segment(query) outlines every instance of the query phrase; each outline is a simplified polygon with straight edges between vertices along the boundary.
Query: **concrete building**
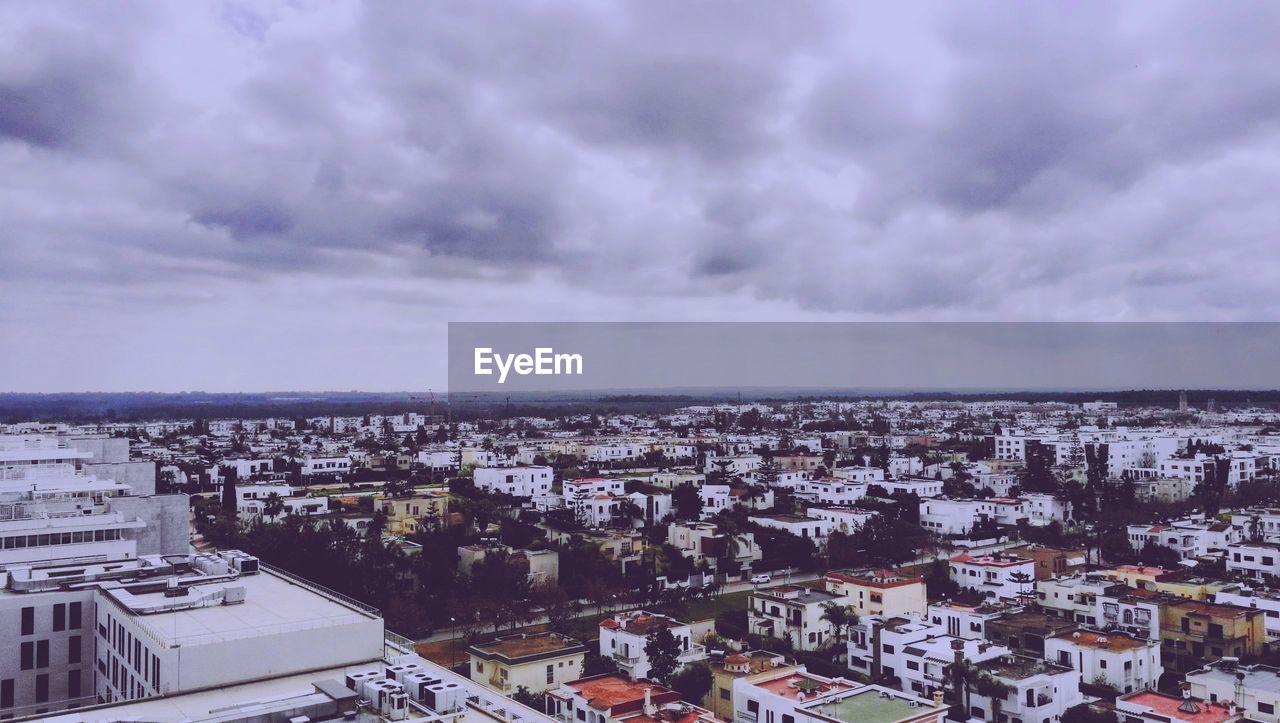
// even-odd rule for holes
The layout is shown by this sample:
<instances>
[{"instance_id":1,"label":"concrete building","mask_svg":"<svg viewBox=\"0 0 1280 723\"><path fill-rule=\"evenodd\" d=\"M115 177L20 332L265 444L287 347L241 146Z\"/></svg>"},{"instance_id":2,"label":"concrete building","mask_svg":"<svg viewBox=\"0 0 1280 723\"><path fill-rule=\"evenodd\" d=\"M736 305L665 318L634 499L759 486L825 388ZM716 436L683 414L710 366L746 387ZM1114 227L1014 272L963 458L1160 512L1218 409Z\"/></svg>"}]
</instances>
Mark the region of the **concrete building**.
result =
<instances>
[{"instance_id":1,"label":"concrete building","mask_svg":"<svg viewBox=\"0 0 1280 723\"><path fill-rule=\"evenodd\" d=\"M471 645L468 650L472 678L508 696L522 688L534 694L542 693L582 677L583 665L587 648L577 640L552 632L535 634L522 634L503 637L496 640Z\"/></svg>"},{"instance_id":2,"label":"concrete building","mask_svg":"<svg viewBox=\"0 0 1280 723\"><path fill-rule=\"evenodd\" d=\"M838 570L826 572L823 579L826 590L831 593L846 598L849 606L859 615L878 615L893 616L909 615L924 616L927 607L926 590L923 577L904 575L889 569L867 569L863 570Z\"/></svg>"},{"instance_id":3,"label":"concrete building","mask_svg":"<svg viewBox=\"0 0 1280 723\"><path fill-rule=\"evenodd\" d=\"M1034 563L1031 559L997 553L977 556L961 553L950 558L949 563L950 578L963 590L971 590L987 597L1005 600L1016 600L1034 594Z\"/></svg>"},{"instance_id":4,"label":"concrete building","mask_svg":"<svg viewBox=\"0 0 1280 723\"><path fill-rule=\"evenodd\" d=\"M1214 704L1231 705L1250 720L1266 723L1280 723L1280 668L1263 665L1241 665L1236 661L1223 660L1189 672L1185 676L1190 695L1198 699Z\"/></svg>"},{"instance_id":5,"label":"concrete building","mask_svg":"<svg viewBox=\"0 0 1280 723\"><path fill-rule=\"evenodd\" d=\"M542 466L529 466L525 467L477 467L472 474L476 488L489 492L505 494L517 497L532 497L544 495L550 491L553 480L553 473L550 467Z\"/></svg>"},{"instance_id":6,"label":"concrete building","mask_svg":"<svg viewBox=\"0 0 1280 723\"><path fill-rule=\"evenodd\" d=\"M827 604L850 605L848 598L821 590L814 590L794 585L782 585L755 591L750 595L748 606L748 631L757 635L779 639L789 638L797 650L817 650L832 642L834 631L829 621L822 619Z\"/></svg>"},{"instance_id":7,"label":"concrete building","mask_svg":"<svg viewBox=\"0 0 1280 723\"><path fill-rule=\"evenodd\" d=\"M681 652L678 657L679 667L708 658L704 646L694 642L691 626L668 616L642 611L633 611L626 613L620 613L599 622L599 654L603 657L612 657L621 672L633 680L648 679L650 670L649 657L645 650L649 635L660 629L668 630L680 646Z\"/></svg>"},{"instance_id":8,"label":"concrete building","mask_svg":"<svg viewBox=\"0 0 1280 723\"><path fill-rule=\"evenodd\" d=\"M1094 630L1078 630L1049 638L1045 642L1044 658L1080 672L1085 683L1109 686L1121 693L1153 689L1158 685L1163 669L1160 654L1160 641L1156 639L1141 639L1114 632L1105 633Z\"/></svg>"},{"instance_id":9,"label":"concrete building","mask_svg":"<svg viewBox=\"0 0 1280 723\"><path fill-rule=\"evenodd\" d=\"M1237 657L1261 654L1266 642L1263 610L1188 600L1171 600L1162 607L1160 633L1165 651L1163 661L1166 668L1174 672L1186 672L1200 667L1204 664L1227 657Z\"/></svg>"},{"instance_id":10,"label":"concrete building","mask_svg":"<svg viewBox=\"0 0 1280 723\"><path fill-rule=\"evenodd\" d=\"M680 694L653 683L632 680L619 673L610 673L584 678L564 684L547 694L553 719L565 723L716 723L720 722L709 711L681 700Z\"/></svg>"},{"instance_id":11,"label":"concrete building","mask_svg":"<svg viewBox=\"0 0 1280 723\"><path fill-rule=\"evenodd\" d=\"M976 663L975 668L1012 689L1001 698L993 698L982 693L976 683L969 683L970 715L981 720L1002 720L1001 715L1028 721L1059 720L1066 710L1083 702L1083 697L1079 689L1080 673L1070 668L1028 656L1012 654Z\"/></svg>"},{"instance_id":12,"label":"concrete building","mask_svg":"<svg viewBox=\"0 0 1280 723\"><path fill-rule=\"evenodd\" d=\"M1152 691L1138 691L1118 698L1115 703L1116 714L1126 723L1224 723L1241 720L1227 705L1207 701L1188 695L1180 697Z\"/></svg>"}]
</instances>

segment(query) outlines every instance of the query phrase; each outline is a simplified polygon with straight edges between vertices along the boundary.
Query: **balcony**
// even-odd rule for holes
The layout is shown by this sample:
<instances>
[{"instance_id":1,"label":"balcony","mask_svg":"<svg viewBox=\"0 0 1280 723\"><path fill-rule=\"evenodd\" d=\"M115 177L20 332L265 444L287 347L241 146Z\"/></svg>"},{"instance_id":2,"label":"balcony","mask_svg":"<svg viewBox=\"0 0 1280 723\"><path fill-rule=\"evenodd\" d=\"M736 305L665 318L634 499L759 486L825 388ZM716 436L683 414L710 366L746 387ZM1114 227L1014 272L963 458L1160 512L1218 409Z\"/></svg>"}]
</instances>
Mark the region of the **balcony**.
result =
<instances>
[{"instance_id":1,"label":"balcony","mask_svg":"<svg viewBox=\"0 0 1280 723\"><path fill-rule=\"evenodd\" d=\"M687 663L702 660L707 658L707 654L705 646L698 644L694 644L688 649L682 652L677 659L680 663Z\"/></svg>"}]
</instances>

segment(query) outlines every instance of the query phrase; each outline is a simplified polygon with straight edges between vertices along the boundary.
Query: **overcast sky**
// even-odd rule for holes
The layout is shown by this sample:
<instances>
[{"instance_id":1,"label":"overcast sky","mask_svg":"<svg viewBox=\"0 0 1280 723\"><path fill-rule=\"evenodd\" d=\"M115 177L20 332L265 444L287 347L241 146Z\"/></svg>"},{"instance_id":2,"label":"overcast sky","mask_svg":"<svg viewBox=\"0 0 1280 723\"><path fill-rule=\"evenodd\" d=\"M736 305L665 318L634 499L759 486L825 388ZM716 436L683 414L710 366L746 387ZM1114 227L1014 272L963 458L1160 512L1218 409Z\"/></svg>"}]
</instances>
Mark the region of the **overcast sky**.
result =
<instances>
[{"instance_id":1,"label":"overcast sky","mask_svg":"<svg viewBox=\"0 0 1280 723\"><path fill-rule=\"evenodd\" d=\"M1280 42L1280 3L780 3L373 2L366 5L300 1L281 3L0 2L0 390L116 390L421 389L444 385L445 322L493 320L1280 320Z\"/></svg>"}]
</instances>

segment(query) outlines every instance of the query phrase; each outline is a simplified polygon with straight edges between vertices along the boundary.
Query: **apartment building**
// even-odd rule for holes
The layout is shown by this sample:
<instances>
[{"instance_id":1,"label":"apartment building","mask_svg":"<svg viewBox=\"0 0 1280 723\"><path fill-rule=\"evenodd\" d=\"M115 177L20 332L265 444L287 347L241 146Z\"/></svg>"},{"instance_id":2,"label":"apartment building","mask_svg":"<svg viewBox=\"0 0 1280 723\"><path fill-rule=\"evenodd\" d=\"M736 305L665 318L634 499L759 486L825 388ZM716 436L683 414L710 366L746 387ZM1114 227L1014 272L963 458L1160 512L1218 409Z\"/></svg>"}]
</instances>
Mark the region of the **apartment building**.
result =
<instances>
[{"instance_id":1,"label":"apartment building","mask_svg":"<svg viewBox=\"0 0 1280 723\"><path fill-rule=\"evenodd\" d=\"M833 507L811 506L806 511L806 515L811 518L825 520L831 523L833 532L840 532L844 534L851 534L862 528L870 519L878 515L878 511L862 509L855 507Z\"/></svg>"},{"instance_id":2,"label":"apartment building","mask_svg":"<svg viewBox=\"0 0 1280 723\"><path fill-rule=\"evenodd\" d=\"M904 575L889 569L866 569L862 570L839 570L826 572L823 579L826 591L849 600L848 605L859 615L883 615L890 616L911 615L924 616L927 606L926 589L923 577Z\"/></svg>"},{"instance_id":3,"label":"apartment building","mask_svg":"<svg viewBox=\"0 0 1280 723\"><path fill-rule=\"evenodd\" d=\"M1089 623L1090 626L1099 626L1108 631L1118 631L1142 639L1159 639L1163 607L1171 601L1171 596L1155 591L1140 589L1126 588L1122 591L1098 596L1095 601L1097 623Z\"/></svg>"},{"instance_id":4,"label":"apartment building","mask_svg":"<svg viewBox=\"0 0 1280 723\"><path fill-rule=\"evenodd\" d=\"M1084 548L1063 548L1034 543L1030 543L1007 549L1007 553L1031 559L1035 564L1035 577L1037 581L1074 574L1085 568L1086 556Z\"/></svg>"},{"instance_id":5,"label":"apartment building","mask_svg":"<svg viewBox=\"0 0 1280 723\"><path fill-rule=\"evenodd\" d=\"M633 680L649 678L650 664L649 657L645 649L650 634L661 629L667 629L678 643L681 651L678 657L679 666L708 659L705 647L693 641L693 632L690 625L665 615L643 611L633 611L618 614L599 622L599 654L603 657L611 657L617 665L620 671Z\"/></svg>"},{"instance_id":6,"label":"apartment building","mask_svg":"<svg viewBox=\"0 0 1280 723\"><path fill-rule=\"evenodd\" d=\"M935 626L940 626L948 635L969 640L986 640L986 628L991 621L996 620L1009 613L1018 611L1023 608L1014 605L985 603L977 605L969 605L946 600L928 605L925 618Z\"/></svg>"},{"instance_id":7,"label":"apartment building","mask_svg":"<svg viewBox=\"0 0 1280 723\"><path fill-rule=\"evenodd\" d=\"M763 554L752 532L737 533L730 539L728 535L720 533L714 524L705 522L692 523L671 523L667 529L667 542L680 551L683 556L697 564L705 561L714 569L728 567L734 570L749 569L752 563L761 559Z\"/></svg>"},{"instance_id":8,"label":"apartment building","mask_svg":"<svg viewBox=\"0 0 1280 723\"><path fill-rule=\"evenodd\" d=\"M505 695L511 695L522 688L534 694L542 693L582 677L586 646L574 639L552 632L535 634L521 634L502 637L492 641L474 644L468 647L468 653L472 678Z\"/></svg>"},{"instance_id":9,"label":"apartment building","mask_svg":"<svg viewBox=\"0 0 1280 723\"><path fill-rule=\"evenodd\" d=\"M782 655L764 650L755 650L718 656L713 654L708 662L712 674L713 684L702 702L702 706L708 709L716 716L724 720L732 720L734 710L733 697L734 681L740 678L757 675L770 671L794 670L797 666L794 661Z\"/></svg>"},{"instance_id":10,"label":"apartment building","mask_svg":"<svg viewBox=\"0 0 1280 723\"><path fill-rule=\"evenodd\" d=\"M925 529L940 535L961 535L969 533L980 523L989 522L1006 526L1013 526L1027 517L1022 503L1019 499L1003 498L976 499L939 497L920 500L919 506L919 525Z\"/></svg>"},{"instance_id":11,"label":"apartment building","mask_svg":"<svg viewBox=\"0 0 1280 723\"><path fill-rule=\"evenodd\" d=\"M1217 591L1214 595L1212 602L1262 610L1265 615L1264 625L1269 645L1275 645L1280 639L1280 593L1266 589L1253 589L1247 586L1238 584L1229 586Z\"/></svg>"},{"instance_id":12,"label":"apartment building","mask_svg":"<svg viewBox=\"0 0 1280 723\"><path fill-rule=\"evenodd\" d=\"M1124 593L1128 588L1124 583L1096 574L1078 573L1070 575L1045 579L1038 579L1035 584L1037 602L1043 611L1086 625L1098 625L1097 610L1097 598L1103 595Z\"/></svg>"},{"instance_id":13,"label":"apartment building","mask_svg":"<svg viewBox=\"0 0 1280 723\"><path fill-rule=\"evenodd\" d=\"M303 476L326 475L339 475L348 473L351 469L351 457L345 456L308 456L303 461L301 472Z\"/></svg>"}]
</instances>

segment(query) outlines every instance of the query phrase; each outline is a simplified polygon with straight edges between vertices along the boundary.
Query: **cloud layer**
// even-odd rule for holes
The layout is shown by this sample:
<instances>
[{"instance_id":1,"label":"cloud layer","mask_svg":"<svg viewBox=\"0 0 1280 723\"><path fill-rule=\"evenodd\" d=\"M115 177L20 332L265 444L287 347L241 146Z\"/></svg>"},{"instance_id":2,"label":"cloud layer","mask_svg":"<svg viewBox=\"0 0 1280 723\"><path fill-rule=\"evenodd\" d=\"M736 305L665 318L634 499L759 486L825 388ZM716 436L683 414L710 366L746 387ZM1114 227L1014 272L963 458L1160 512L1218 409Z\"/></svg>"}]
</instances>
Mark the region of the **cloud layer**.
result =
<instances>
[{"instance_id":1,"label":"cloud layer","mask_svg":"<svg viewBox=\"0 0 1280 723\"><path fill-rule=\"evenodd\" d=\"M443 322L450 320L1277 319L1280 166L1280 8L1266 4L939 3L894 7L840 3L311 3L0 4L0 338L0 388L19 390L110 389L419 388L443 383Z\"/></svg>"}]
</instances>

